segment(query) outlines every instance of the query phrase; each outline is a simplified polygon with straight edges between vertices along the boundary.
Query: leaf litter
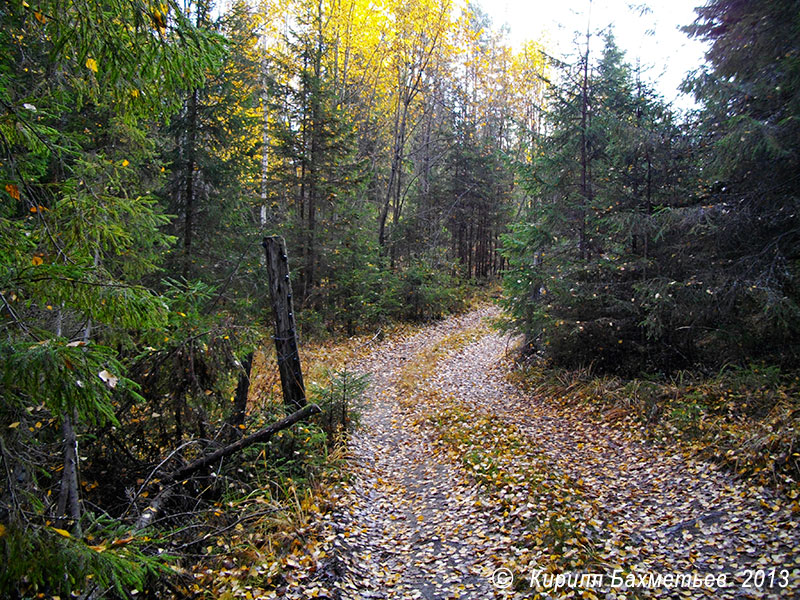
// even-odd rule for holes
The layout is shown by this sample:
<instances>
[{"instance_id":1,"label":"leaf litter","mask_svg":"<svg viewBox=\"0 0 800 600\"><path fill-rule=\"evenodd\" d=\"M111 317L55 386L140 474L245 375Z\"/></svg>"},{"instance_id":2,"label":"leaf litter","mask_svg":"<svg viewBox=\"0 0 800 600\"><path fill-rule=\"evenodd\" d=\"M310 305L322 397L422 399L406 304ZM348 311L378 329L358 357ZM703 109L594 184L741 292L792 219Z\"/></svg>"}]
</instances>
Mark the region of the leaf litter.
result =
<instances>
[{"instance_id":1,"label":"leaf litter","mask_svg":"<svg viewBox=\"0 0 800 600\"><path fill-rule=\"evenodd\" d=\"M736 480L718 466L681 453L678 448L655 448L634 425L613 420L564 400L529 396L509 382L508 338L490 330L486 321L497 315L497 308L485 307L412 333L402 333L384 342L350 368L373 374L362 428L350 438L348 472L327 499L329 509L321 512L306 539L283 563L284 586L274 592L281 597L355 599L548 598L552 597L779 598L800 596L800 536L796 507L765 487ZM552 589L530 575L538 573L604 573L604 585ZM667 575L725 576L726 586L647 586L648 576ZM494 587L491 575L502 566L516 576L511 588Z\"/></svg>"}]
</instances>

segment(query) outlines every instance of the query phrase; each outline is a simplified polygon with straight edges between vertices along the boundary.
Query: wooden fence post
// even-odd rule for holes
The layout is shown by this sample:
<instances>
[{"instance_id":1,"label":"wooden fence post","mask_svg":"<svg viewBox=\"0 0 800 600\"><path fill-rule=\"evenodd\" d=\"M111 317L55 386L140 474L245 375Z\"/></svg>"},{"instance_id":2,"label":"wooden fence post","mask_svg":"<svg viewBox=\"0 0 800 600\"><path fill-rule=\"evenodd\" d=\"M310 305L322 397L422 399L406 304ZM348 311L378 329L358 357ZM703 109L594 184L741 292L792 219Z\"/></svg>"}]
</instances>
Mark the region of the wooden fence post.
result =
<instances>
[{"instance_id":1,"label":"wooden fence post","mask_svg":"<svg viewBox=\"0 0 800 600\"><path fill-rule=\"evenodd\" d=\"M287 254L285 240L281 237L266 237L262 244L265 249L270 293L275 325L275 344L285 406L288 412L297 411L306 404L304 385L299 357Z\"/></svg>"}]
</instances>

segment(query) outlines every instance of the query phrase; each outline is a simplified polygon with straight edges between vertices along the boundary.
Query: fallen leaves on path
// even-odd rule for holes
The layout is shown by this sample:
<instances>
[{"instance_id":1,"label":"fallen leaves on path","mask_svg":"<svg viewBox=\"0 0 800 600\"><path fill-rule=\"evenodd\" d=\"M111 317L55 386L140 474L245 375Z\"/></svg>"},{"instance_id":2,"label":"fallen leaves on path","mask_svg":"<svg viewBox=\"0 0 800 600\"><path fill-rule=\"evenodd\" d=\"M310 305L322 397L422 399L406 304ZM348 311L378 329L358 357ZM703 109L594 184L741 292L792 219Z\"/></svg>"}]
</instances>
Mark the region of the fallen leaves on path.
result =
<instances>
[{"instance_id":1,"label":"fallen leaves on path","mask_svg":"<svg viewBox=\"0 0 800 600\"><path fill-rule=\"evenodd\" d=\"M574 482L571 513L596 547L587 549L589 557L609 575L618 569L623 579L627 573L642 574L695 574L701 576L726 574L726 588L703 586L687 589L638 589L650 595L701 597L793 597L800 588L800 537L796 514L766 488L735 481L715 465L646 445L641 430L603 419L568 402L526 396L504 380L510 366L505 358L506 339L492 333L447 362L440 363L437 374L425 385L458 399L459 411L488 415L507 426L510 435L523 435L541 463L548 463L567 482ZM564 573L564 553L556 551L548 562L540 548L536 567ZM624 585L607 591L607 597L625 593ZM767 584L756 588L754 580L761 572ZM472 364L465 370L461 361L468 358Z\"/></svg>"},{"instance_id":2,"label":"fallen leaves on path","mask_svg":"<svg viewBox=\"0 0 800 600\"><path fill-rule=\"evenodd\" d=\"M800 534L792 507L763 487L735 481L714 465L650 445L631 424L605 420L563 400L529 397L508 382L507 338L488 330L484 320L497 314L494 308L484 308L424 329L389 339L358 362L357 369L373 375L363 427L350 441L350 468L301 544L283 560L276 595L287 598L400 599L596 597L757 598L797 597L800 592ZM568 578L568 573L602 575L600 580Z\"/></svg>"}]
</instances>

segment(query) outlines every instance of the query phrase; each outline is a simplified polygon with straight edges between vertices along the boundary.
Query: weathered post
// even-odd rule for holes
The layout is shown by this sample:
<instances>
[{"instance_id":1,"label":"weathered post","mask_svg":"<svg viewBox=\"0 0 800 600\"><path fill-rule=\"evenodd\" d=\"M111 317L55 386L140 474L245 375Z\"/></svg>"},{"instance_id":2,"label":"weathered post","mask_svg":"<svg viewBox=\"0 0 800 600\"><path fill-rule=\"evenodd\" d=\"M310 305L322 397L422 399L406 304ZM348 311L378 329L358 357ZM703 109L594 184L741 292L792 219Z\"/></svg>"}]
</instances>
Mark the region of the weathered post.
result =
<instances>
[{"instance_id":1,"label":"weathered post","mask_svg":"<svg viewBox=\"0 0 800 600\"><path fill-rule=\"evenodd\" d=\"M285 240L281 237L269 237L262 240L265 250L270 292L275 324L275 345L286 411L293 412L303 407L306 403L304 385L299 357L287 254Z\"/></svg>"}]
</instances>

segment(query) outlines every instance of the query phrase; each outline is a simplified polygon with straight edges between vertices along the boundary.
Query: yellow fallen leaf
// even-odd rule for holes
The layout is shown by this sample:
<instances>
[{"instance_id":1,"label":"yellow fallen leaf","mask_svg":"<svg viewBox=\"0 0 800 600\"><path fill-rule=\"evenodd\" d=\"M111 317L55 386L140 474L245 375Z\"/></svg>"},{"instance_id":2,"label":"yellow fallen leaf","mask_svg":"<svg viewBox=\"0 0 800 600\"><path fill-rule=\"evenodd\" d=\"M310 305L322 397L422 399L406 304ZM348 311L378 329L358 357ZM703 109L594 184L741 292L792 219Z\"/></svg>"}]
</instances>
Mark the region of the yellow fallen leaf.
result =
<instances>
[{"instance_id":1,"label":"yellow fallen leaf","mask_svg":"<svg viewBox=\"0 0 800 600\"><path fill-rule=\"evenodd\" d=\"M87 68L96 73L98 72L98 68L96 60L92 58L87 58L85 65Z\"/></svg>"},{"instance_id":2,"label":"yellow fallen leaf","mask_svg":"<svg viewBox=\"0 0 800 600\"><path fill-rule=\"evenodd\" d=\"M127 167L130 164L128 160L127 159L123 159L122 163L121 163L123 167Z\"/></svg>"},{"instance_id":3,"label":"yellow fallen leaf","mask_svg":"<svg viewBox=\"0 0 800 600\"><path fill-rule=\"evenodd\" d=\"M102 544L100 545L89 546L89 548L99 553L104 552L107 548L106 544Z\"/></svg>"},{"instance_id":4,"label":"yellow fallen leaf","mask_svg":"<svg viewBox=\"0 0 800 600\"><path fill-rule=\"evenodd\" d=\"M134 536L130 536L126 538L121 538L116 539L112 542L112 546L115 547L125 545L135 540Z\"/></svg>"},{"instance_id":5,"label":"yellow fallen leaf","mask_svg":"<svg viewBox=\"0 0 800 600\"><path fill-rule=\"evenodd\" d=\"M38 266L44 263L42 258L38 256L34 256L31 261L34 266Z\"/></svg>"},{"instance_id":6,"label":"yellow fallen leaf","mask_svg":"<svg viewBox=\"0 0 800 600\"><path fill-rule=\"evenodd\" d=\"M20 424L20 422L14 422L9 425L8 428L11 429L17 428Z\"/></svg>"},{"instance_id":7,"label":"yellow fallen leaf","mask_svg":"<svg viewBox=\"0 0 800 600\"><path fill-rule=\"evenodd\" d=\"M67 538L72 538L72 536L68 531L61 529L57 528L53 528L51 529L60 535Z\"/></svg>"}]
</instances>

